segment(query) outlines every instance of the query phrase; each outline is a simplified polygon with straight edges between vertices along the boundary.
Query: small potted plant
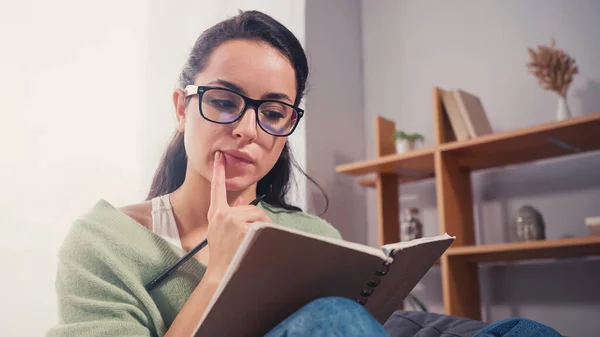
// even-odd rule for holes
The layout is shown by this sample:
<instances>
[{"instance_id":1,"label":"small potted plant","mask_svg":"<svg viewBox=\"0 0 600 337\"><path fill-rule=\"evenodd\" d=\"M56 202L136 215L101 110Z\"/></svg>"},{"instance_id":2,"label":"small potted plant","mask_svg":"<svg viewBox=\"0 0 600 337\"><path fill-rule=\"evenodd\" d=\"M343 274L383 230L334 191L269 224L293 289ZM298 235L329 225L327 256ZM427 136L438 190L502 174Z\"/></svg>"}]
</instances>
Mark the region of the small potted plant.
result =
<instances>
[{"instance_id":1,"label":"small potted plant","mask_svg":"<svg viewBox=\"0 0 600 337\"><path fill-rule=\"evenodd\" d=\"M417 142L424 142L424 136L418 133L407 133L400 130L395 132L396 149L398 153L402 153L414 150Z\"/></svg>"}]
</instances>

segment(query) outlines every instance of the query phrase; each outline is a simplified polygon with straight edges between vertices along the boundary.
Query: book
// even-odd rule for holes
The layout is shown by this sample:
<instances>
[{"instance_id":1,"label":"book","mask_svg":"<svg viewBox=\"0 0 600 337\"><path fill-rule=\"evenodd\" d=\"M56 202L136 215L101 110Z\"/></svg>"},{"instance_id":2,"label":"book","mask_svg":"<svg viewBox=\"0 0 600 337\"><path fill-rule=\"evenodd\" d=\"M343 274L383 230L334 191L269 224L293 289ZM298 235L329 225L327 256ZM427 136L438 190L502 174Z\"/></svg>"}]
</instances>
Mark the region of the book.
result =
<instances>
[{"instance_id":1,"label":"book","mask_svg":"<svg viewBox=\"0 0 600 337\"><path fill-rule=\"evenodd\" d=\"M588 228L590 232L590 235L600 235L600 216L596 216L594 217L586 217L585 219L585 223Z\"/></svg>"},{"instance_id":2,"label":"book","mask_svg":"<svg viewBox=\"0 0 600 337\"><path fill-rule=\"evenodd\" d=\"M249 230L233 258L227 271L196 328L193 336L262 336L302 307L316 299L333 296L354 300L364 306L379 322L384 323L419 281L456 238L446 234L387 245L377 248L346 241L318 236L274 224L255 223Z\"/></svg>"},{"instance_id":3,"label":"book","mask_svg":"<svg viewBox=\"0 0 600 337\"><path fill-rule=\"evenodd\" d=\"M600 216L596 216L594 217L586 217L585 220L585 224L588 226L600 226Z\"/></svg>"},{"instance_id":4,"label":"book","mask_svg":"<svg viewBox=\"0 0 600 337\"><path fill-rule=\"evenodd\" d=\"M463 141L472 138L467 128L465 120L463 114L460 110L457 100L455 96L454 91L448 91L442 90L442 99L445 110L449 121L457 141Z\"/></svg>"},{"instance_id":5,"label":"book","mask_svg":"<svg viewBox=\"0 0 600 337\"><path fill-rule=\"evenodd\" d=\"M466 127L471 138L473 138L484 135L489 134L493 132L490 124L480 99L476 96L460 89L453 91L456 103L465 123Z\"/></svg>"},{"instance_id":6,"label":"book","mask_svg":"<svg viewBox=\"0 0 600 337\"><path fill-rule=\"evenodd\" d=\"M449 121L457 141L461 141L491 133L493 132L491 125L488 119L480 99L476 96L461 89L455 90L441 90L442 101Z\"/></svg>"}]
</instances>

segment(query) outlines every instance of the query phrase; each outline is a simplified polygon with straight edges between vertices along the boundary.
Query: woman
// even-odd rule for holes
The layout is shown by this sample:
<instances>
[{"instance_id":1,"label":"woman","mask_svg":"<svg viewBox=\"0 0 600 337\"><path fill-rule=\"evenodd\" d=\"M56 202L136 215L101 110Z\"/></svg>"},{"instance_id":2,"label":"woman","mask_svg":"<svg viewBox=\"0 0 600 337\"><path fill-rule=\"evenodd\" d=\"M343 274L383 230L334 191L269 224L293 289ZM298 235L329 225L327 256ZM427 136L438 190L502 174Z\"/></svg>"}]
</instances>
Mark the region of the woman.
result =
<instances>
[{"instance_id":1,"label":"woman","mask_svg":"<svg viewBox=\"0 0 600 337\"><path fill-rule=\"evenodd\" d=\"M280 23L260 12L246 12L211 27L198 38L180 75L179 86L172 95L177 121L177 131L156 172L147 201L117 209L103 199L75 223L61 248L57 284L61 322L49 332L49 336L188 336L194 331L250 224L257 221L273 222L327 237L340 238L339 232L323 220L305 213L285 201L291 177L291 156L287 139L301 120L303 112L298 106L302 98L308 74L307 60L299 41ZM385 336L384 328L355 302L337 298L326 298L311 303L273 329L269 336L332 335L332 325L338 325L336 333L346 336L362 335ZM206 237L210 244L150 292L143 287ZM258 196L265 196L258 206L247 205Z\"/></svg>"}]
</instances>

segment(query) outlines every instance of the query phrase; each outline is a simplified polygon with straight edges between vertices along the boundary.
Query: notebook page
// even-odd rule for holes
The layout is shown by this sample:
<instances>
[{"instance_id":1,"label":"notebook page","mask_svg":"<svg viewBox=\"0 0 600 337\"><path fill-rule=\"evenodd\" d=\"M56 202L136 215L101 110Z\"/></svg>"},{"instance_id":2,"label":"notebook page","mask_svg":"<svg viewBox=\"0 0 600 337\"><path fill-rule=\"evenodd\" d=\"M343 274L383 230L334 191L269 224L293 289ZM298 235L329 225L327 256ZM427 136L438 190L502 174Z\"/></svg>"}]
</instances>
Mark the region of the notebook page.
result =
<instances>
[{"instance_id":1,"label":"notebook page","mask_svg":"<svg viewBox=\"0 0 600 337\"><path fill-rule=\"evenodd\" d=\"M443 241L449 239L455 239L455 237L451 236L446 233L434 236L420 238L408 241L396 243L388 244L381 247L381 249L384 253L385 256L389 256L391 251L396 251L415 246L421 245L427 243L438 241Z\"/></svg>"},{"instance_id":2,"label":"notebook page","mask_svg":"<svg viewBox=\"0 0 600 337\"><path fill-rule=\"evenodd\" d=\"M369 297L365 307L372 315L382 323L386 320L416 285L419 281L454 241L456 238L446 234L437 236L413 240L397 244L385 245L386 250L394 249L395 253L392 264L388 268L386 275L382 277L380 282L374 290L372 295Z\"/></svg>"}]
</instances>

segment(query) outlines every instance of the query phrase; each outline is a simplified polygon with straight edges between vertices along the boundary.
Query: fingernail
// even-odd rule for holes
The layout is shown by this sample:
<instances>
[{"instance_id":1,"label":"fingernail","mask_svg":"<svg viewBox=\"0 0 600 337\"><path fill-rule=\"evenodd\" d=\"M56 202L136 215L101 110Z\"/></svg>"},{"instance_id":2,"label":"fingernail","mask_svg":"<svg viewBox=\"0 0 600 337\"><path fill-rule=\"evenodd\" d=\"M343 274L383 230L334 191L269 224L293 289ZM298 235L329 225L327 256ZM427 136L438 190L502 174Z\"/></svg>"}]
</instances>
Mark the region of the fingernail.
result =
<instances>
[{"instance_id":1,"label":"fingernail","mask_svg":"<svg viewBox=\"0 0 600 337\"><path fill-rule=\"evenodd\" d=\"M216 151L215 154L215 160L216 160L220 159L221 153L220 151Z\"/></svg>"}]
</instances>

